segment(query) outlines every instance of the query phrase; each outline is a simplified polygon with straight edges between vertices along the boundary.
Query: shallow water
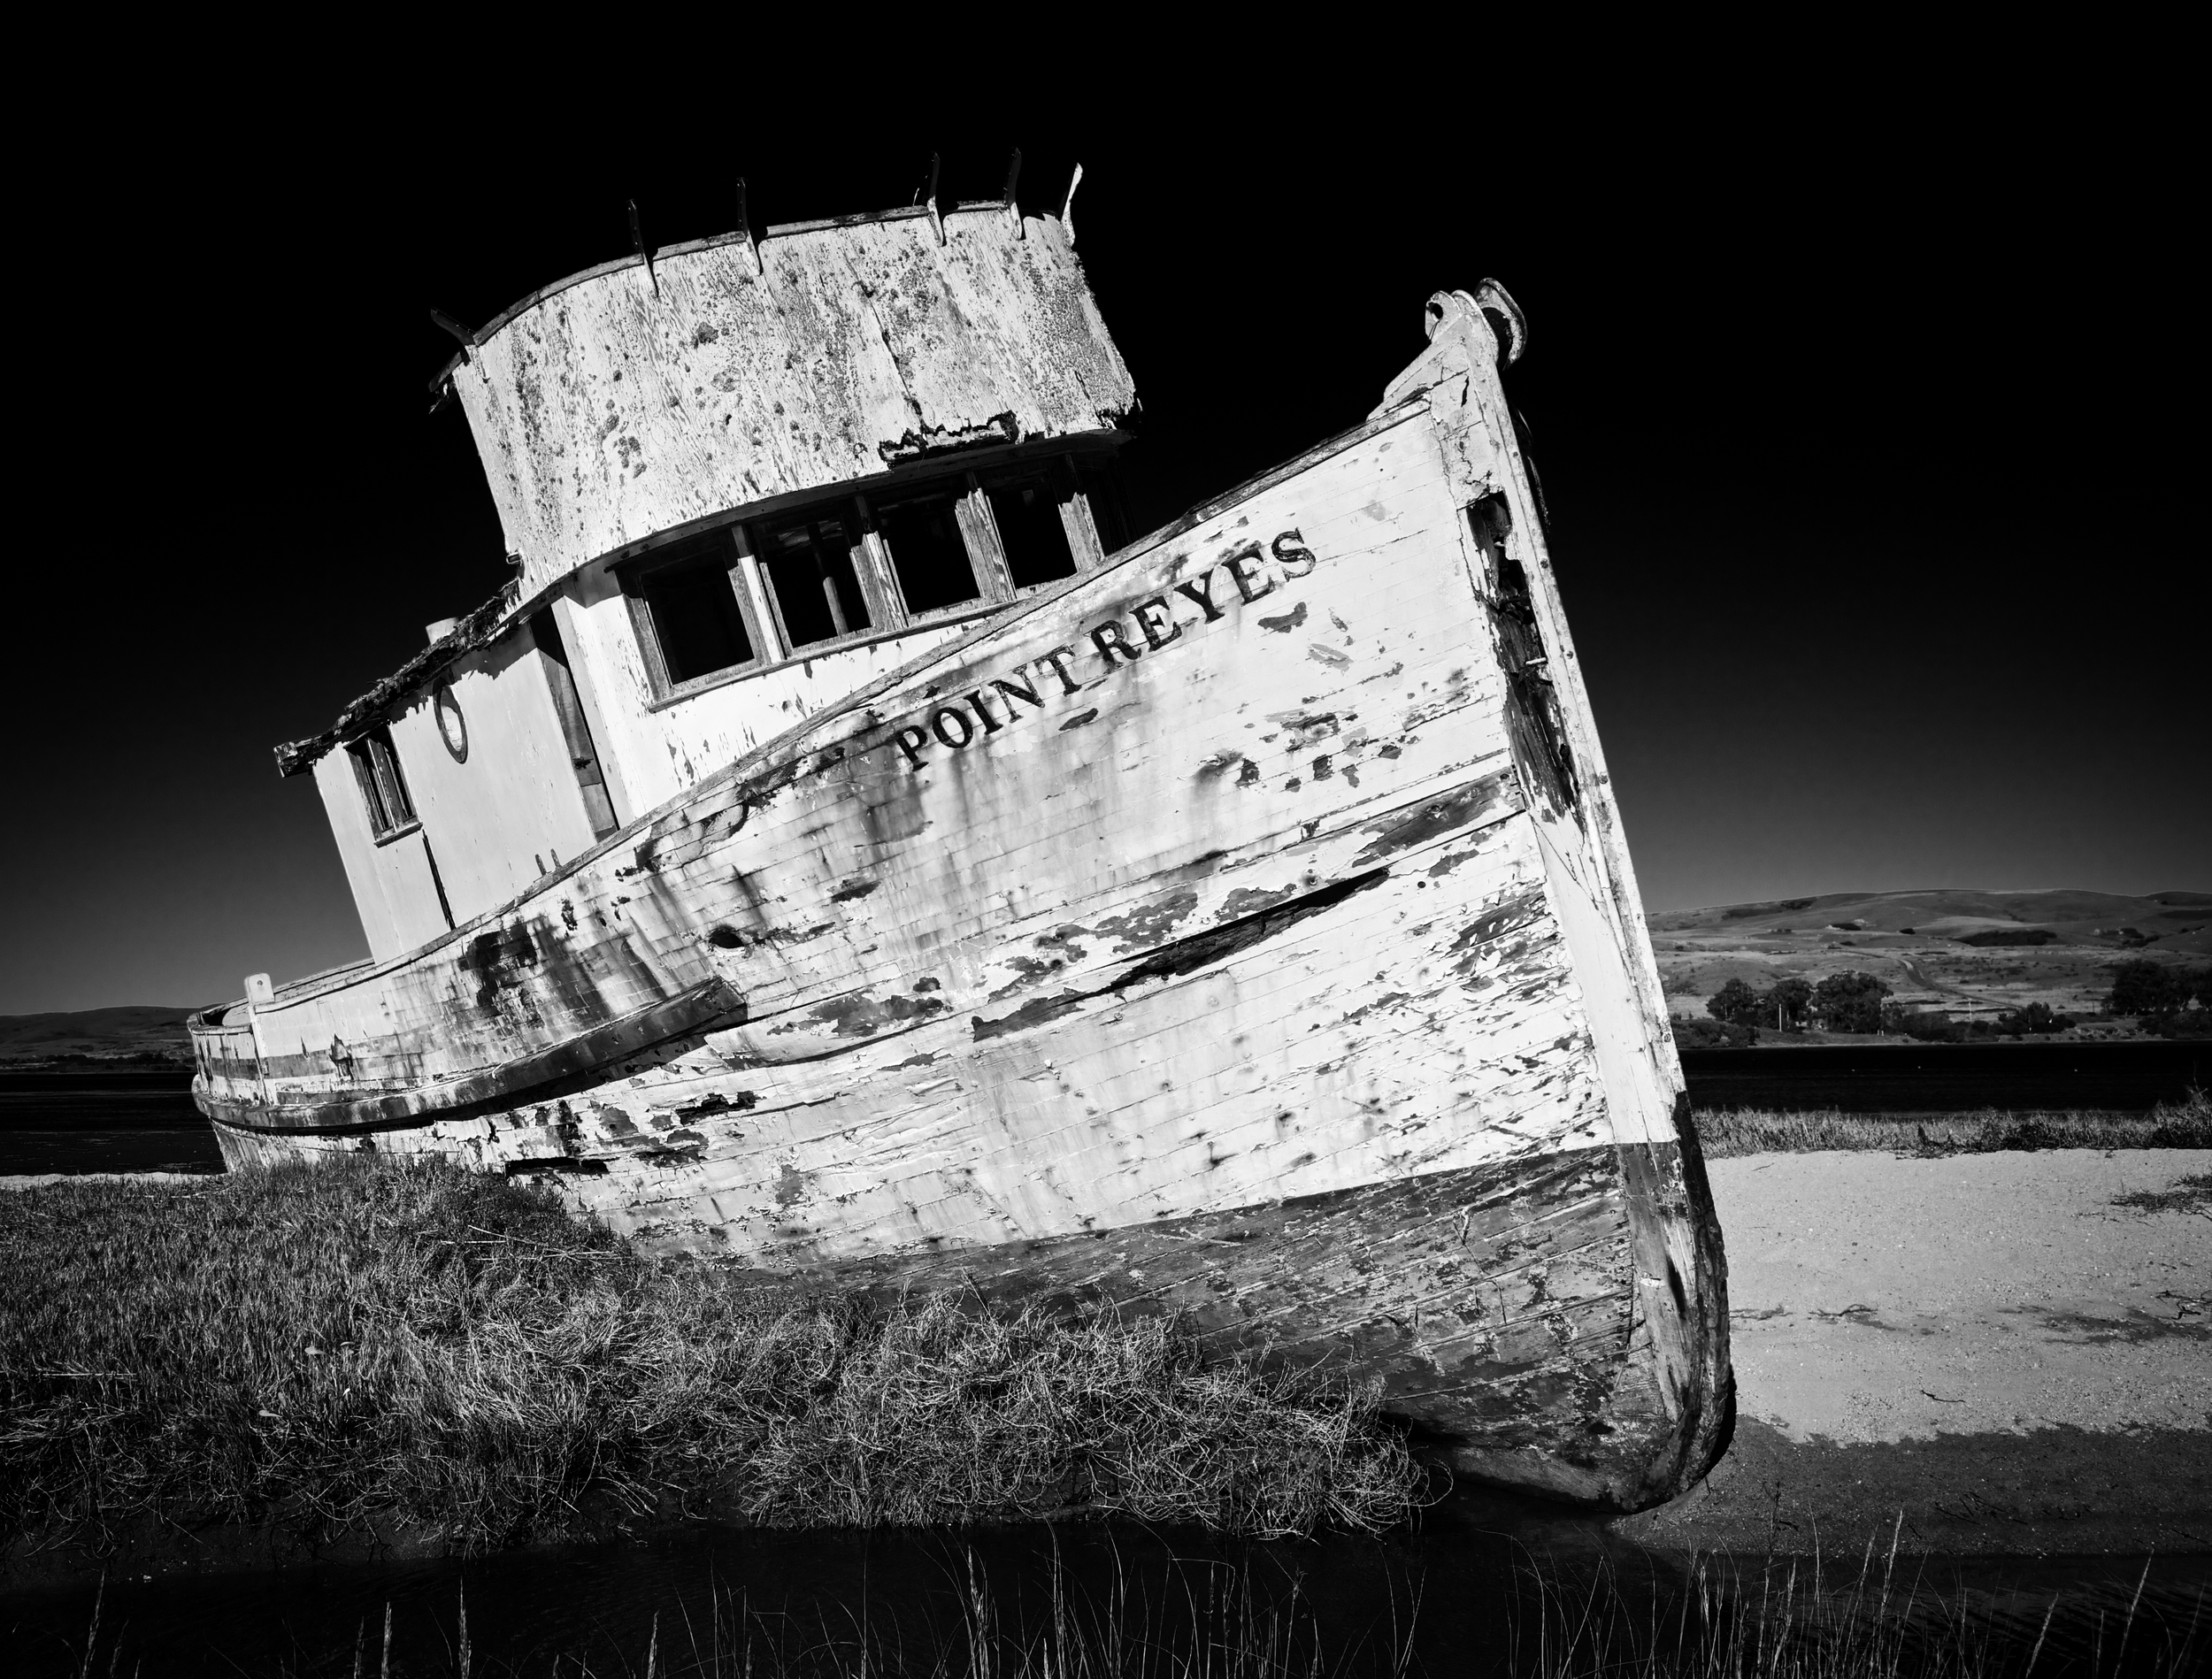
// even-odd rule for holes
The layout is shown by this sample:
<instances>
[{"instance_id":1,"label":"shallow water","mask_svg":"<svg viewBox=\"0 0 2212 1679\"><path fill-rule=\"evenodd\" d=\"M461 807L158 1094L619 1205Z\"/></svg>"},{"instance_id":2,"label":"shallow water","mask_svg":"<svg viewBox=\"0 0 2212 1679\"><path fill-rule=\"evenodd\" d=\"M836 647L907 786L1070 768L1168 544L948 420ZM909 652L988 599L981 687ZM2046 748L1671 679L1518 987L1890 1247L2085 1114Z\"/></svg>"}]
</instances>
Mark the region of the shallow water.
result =
<instances>
[{"instance_id":1,"label":"shallow water","mask_svg":"<svg viewBox=\"0 0 2212 1679\"><path fill-rule=\"evenodd\" d=\"M191 1102L188 1073L130 1071L87 1074L0 1072L0 1176L51 1172L220 1171L223 1163L210 1127Z\"/></svg>"},{"instance_id":2,"label":"shallow water","mask_svg":"<svg viewBox=\"0 0 2212 1679\"><path fill-rule=\"evenodd\" d=\"M1859 1558L1810 1563L1718 1565L1728 1583L1719 1617L1698 1610L1684 1560L1609 1545L1601 1526L1467 1499L1395 1536L1252 1545L1126 1525L1039 1526L964 1535L733 1532L453 1561L338 1566L0 1594L0 1637L17 1652L16 1673L77 1673L90 1654L96 1672L334 1674L379 1670L385 1611L390 1610L393 1674L457 1672L465 1620L473 1673L642 1672L652 1644L662 1673L741 1671L738 1652L749 1644L756 1669L849 1673L873 1671L969 1671L974 1634L1008 1649L1037 1651L1063 1620L1093 1654L1118 1637L1125 1671L1169 1672L1168 1656L1271 1652L1280 1664L1207 1662L1211 1670L1325 1672L1480 1675L1526 1672L1598 1603L1604 1625L1578 1634L1621 1653L1688 1637L1693 1644L1763 1600L1799 1625L1819 1616L1870 1625L1885 1582ZM2015 1669L2040 1635L2038 1674L2139 1671L2161 1644L2211 1618L2212 1558L1903 1559L1887 1580L1886 1622L1932 1647L1976 1643Z\"/></svg>"},{"instance_id":3,"label":"shallow water","mask_svg":"<svg viewBox=\"0 0 2212 1679\"><path fill-rule=\"evenodd\" d=\"M2146 1111L2162 1103L2180 1103L2192 1086L2212 1087L2212 1040L2114 1043L2041 1043L1954 1045L1834 1045L1684 1051L1682 1059L1693 1108L1832 1108L1858 1113L1938 1113L1983 1109Z\"/></svg>"}]
</instances>

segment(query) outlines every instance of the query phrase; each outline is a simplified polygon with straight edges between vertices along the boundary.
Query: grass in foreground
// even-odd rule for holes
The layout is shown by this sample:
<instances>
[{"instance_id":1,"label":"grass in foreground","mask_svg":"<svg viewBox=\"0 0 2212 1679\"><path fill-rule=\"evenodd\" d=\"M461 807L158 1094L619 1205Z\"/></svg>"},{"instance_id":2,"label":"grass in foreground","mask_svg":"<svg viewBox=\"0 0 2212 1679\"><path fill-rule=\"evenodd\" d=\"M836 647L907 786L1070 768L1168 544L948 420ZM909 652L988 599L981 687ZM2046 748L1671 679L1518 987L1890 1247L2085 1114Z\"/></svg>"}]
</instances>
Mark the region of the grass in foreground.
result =
<instances>
[{"instance_id":1,"label":"grass in foreground","mask_svg":"<svg viewBox=\"0 0 2212 1679\"><path fill-rule=\"evenodd\" d=\"M418 1533L468 1550L603 1532L628 1520L710 1513L773 1525L939 1524L1012 1519L1075 1506L1257 1535L1389 1526L1418 1506L1426 1478L1377 1415L1373 1394L1238 1362L1208 1362L1173 1321L974 1316L941 1296L880 1310L748 1285L708 1261L649 1261L535 1190L442 1166L364 1161L233 1175L199 1184L65 1183L11 1194L0 1228L0 1530L42 1541L97 1539L131 1521L275 1522L311 1538L360 1530Z\"/></svg>"},{"instance_id":2,"label":"grass in foreground","mask_svg":"<svg viewBox=\"0 0 2212 1679\"><path fill-rule=\"evenodd\" d=\"M1709 1159L1769 1153L1877 1149L1932 1158L1958 1154L2076 1148L2212 1147L2212 1096L2196 1089L2181 1103L2162 1106L2142 1116L2095 1111L2009 1112L1994 1109L1943 1116L1895 1117L1829 1110L1775 1111L1747 1108L1701 1111L1694 1120L1703 1152Z\"/></svg>"}]
</instances>

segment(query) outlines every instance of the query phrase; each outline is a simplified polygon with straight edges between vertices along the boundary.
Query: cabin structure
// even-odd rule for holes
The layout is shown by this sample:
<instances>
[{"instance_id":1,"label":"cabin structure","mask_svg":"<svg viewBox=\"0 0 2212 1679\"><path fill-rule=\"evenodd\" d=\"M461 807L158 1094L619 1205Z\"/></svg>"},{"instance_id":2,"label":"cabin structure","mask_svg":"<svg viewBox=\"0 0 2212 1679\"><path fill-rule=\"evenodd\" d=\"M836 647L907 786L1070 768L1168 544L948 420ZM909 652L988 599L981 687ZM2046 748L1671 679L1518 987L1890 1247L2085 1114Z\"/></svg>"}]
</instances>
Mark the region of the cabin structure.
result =
<instances>
[{"instance_id":1,"label":"cabin structure","mask_svg":"<svg viewBox=\"0 0 2212 1679\"><path fill-rule=\"evenodd\" d=\"M518 577L474 614L430 625L431 645L314 737L276 748L283 774L312 776L323 799L375 963L418 948L508 902L721 766L1032 592L1097 567L1127 536L1108 470L1137 404L1132 380L1086 286L1066 216L1023 216L1010 198L744 231L620 258L543 288L473 334L438 382L466 414Z\"/></svg>"}]
</instances>

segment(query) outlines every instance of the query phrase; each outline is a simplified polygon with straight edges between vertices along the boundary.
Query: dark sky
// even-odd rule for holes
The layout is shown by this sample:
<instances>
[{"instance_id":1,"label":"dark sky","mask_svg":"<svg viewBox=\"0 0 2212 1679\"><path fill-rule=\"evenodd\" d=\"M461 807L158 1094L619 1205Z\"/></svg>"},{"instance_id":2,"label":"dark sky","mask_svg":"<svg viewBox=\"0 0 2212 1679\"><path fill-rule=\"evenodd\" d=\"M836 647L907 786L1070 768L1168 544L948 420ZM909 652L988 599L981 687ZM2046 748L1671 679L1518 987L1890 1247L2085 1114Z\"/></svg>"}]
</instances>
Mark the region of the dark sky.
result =
<instances>
[{"instance_id":1,"label":"dark sky","mask_svg":"<svg viewBox=\"0 0 2212 1679\"><path fill-rule=\"evenodd\" d=\"M1639 74L1507 95L1451 54L1356 88L1325 55L1259 75L1128 84L1114 93L974 68L904 101L760 100L703 50L703 63L526 103L494 59L390 77L372 97L245 74L135 101L115 151L55 154L17 184L19 546L4 698L16 731L0 877L0 1013L227 998L251 970L292 977L357 956L364 942L312 785L277 778L269 748L325 726L343 703L422 646L424 623L477 606L505 579L498 528L458 410L426 416L426 381L452 351L427 308L479 323L534 287L628 249L627 198L656 244L728 229L736 174L749 178L755 226L905 203L941 150L945 198L994 196L1018 143L1025 206L1056 209L1079 157L1079 251L1144 404L1128 488L1146 526L1359 420L1416 352L1426 295L1496 275L1532 317L1532 350L1510 377L1552 506L1555 559L1647 904L1661 908L1860 887L2212 888L2198 448L2202 364L2187 187L2153 97L2085 111L2071 67L1951 66L1962 81Z\"/></svg>"}]
</instances>

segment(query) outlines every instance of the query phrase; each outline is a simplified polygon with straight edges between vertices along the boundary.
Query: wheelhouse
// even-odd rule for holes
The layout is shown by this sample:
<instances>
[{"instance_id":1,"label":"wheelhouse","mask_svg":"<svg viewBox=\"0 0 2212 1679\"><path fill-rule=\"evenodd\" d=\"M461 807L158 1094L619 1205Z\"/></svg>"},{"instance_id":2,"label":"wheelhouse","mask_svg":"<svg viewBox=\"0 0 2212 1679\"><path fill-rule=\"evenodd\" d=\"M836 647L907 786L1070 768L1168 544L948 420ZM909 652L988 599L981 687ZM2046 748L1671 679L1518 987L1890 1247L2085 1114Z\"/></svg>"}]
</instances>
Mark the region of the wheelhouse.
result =
<instances>
[{"instance_id":1,"label":"wheelhouse","mask_svg":"<svg viewBox=\"0 0 2212 1679\"><path fill-rule=\"evenodd\" d=\"M430 648L349 707L324 734L277 748L281 770L317 778L375 962L412 951L495 910L749 748L1026 595L1094 568L1127 539L1111 475L1135 394L1084 284L1064 217L1025 216L1002 203L912 210L723 236L605 264L536 293L475 334L438 382L466 413L507 537L517 579L472 616L432 625Z\"/></svg>"}]
</instances>

